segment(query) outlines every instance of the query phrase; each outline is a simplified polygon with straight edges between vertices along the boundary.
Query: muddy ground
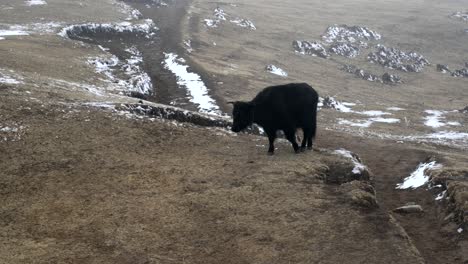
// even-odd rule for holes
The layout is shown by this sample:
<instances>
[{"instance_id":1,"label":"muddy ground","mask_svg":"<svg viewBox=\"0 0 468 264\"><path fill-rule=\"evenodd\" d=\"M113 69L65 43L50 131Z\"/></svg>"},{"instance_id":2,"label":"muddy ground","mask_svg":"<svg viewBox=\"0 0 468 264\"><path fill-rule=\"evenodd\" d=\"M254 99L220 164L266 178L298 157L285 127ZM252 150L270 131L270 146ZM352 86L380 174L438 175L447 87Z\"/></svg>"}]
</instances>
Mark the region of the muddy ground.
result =
<instances>
[{"instance_id":1,"label":"muddy ground","mask_svg":"<svg viewBox=\"0 0 468 264\"><path fill-rule=\"evenodd\" d=\"M341 113L326 109L319 112L320 126L314 151L295 155L288 143L280 142L275 156L266 156L267 141L264 137L244 134L235 135L225 130L150 118L115 110L108 105L115 103L139 103L138 99L112 94L92 93L107 86L86 62L86 57L101 54L97 47L50 34L33 34L0 40L0 69L22 81L18 84L0 84L0 126L15 129L1 132L0 152L0 263L468 263L466 232L457 233L460 223L443 220L448 213L445 204L434 201L435 193L424 188L410 191L395 190L395 185L412 172L419 163L432 156L445 166L466 167L466 149L455 146L379 139L353 130L345 132L334 124ZM424 41L439 30L462 26L451 20L438 29L431 27L422 35L415 34L427 21L419 19L426 14L439 22L445 18L434 10L447 13L460 5L452 0L445 5L433 3L421 9L422 4L393 1L363 17L357 7L364 4L323 3L317 9L304 1L292 6L282 1L225 3L178 1L177 6L162 7L158 16L149 12L141 0L131 5L140 9L144 16L152 15L164 40L157 51L183 52L182 41L191 38L195 52L185 55L192 68L200 74L224 109L229 110L223 100L248 99L264 86L288 81L309 81L321 94L338 95L345 101L360 101L364 107L381 110L392 105L410 108L406 115L417 123L426 108L460 109L465 105L465 80L443 76L431 69L419 75L402 74L407 80L405 85L390 88L364 82L338 70L336 61L299 57L290 49L293 38L317 38L330 23L364 23L374 26L395 46L401 38L406 40L402 47L414 48L435 60L458 63L458 54L464 54L463 36L448 38L451 49L439 50L446 42L434 48ZM32 23L42 19L75 23L121 21L127 17L114 1L83 1L81 6L72 1L49 1L47 6L27 7L17 1L0 3L0 24ZM363 194L353 186L327 183L327 177L351 170L349 161L329 152L339 148L346 148L358 154L372 173L378 208L369 205L374 195ZM255 22L257 30L252 32L229 25L216 29L206 29L202 22L218 6ZM412 201L423 206L424 213L401 215L390 210ZM383 124L372 129L400 134L428 129L420 125L408 128ZM266 74L263 67L267 63L275 63L288 71L289 77L283 78ZM387 21L407 21L411 26L403 29L389 26ZM175 84L162 81L157 89L169 91ZM414 16L395 15L405 9ZM185 17L181 23L173 18L179 16ZM373 20L381 15L387 19Z\"/></svg>"}]
</instances>

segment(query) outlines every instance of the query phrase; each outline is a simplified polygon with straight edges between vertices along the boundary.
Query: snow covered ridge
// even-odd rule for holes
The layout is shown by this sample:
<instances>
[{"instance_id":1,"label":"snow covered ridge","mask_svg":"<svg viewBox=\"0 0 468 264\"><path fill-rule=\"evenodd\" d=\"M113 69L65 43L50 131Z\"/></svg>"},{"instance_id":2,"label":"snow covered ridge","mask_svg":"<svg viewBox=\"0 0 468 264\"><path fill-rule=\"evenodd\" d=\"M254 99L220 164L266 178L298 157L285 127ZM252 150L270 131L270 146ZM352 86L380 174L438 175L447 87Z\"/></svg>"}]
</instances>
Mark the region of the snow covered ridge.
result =
<instances>
[{"instance_id":1,"label":"snow covered ridge","mask_svg":"<svg viewBox=\"0 0 468 264\"><path fill-rule=\"evenodd\" d=\"M380 40L382 36L378 33L365 27L357 26L338 25L334 25L328 27L322 37L323 40L329 43L335 42L347 42L352 43L357 42L358 39L363 39L368 41L371 40Z\"/></svg>"},{"instance_id":2,"label":"snow covered ridge","mask_svg":"<svg viewBox=\"0 0 468 264\"><path fill-rule=\"evenodd\" d=\"M208 93L208 89L203 82L198 74L188 71L188 66L184 65L185 61L183 58L178 58L178 55L171 53L165 53L165 59L162 63L166 69L167 69L176 75L178 85L187 89L187 95L189 99L192 103L196 104L200 112L205 113L217 115L222 115L222 113L215 101Z\"/></svg>"},{"instance_id":3,"label":"snow covered ridge","mask_svg":"<svg viewBox=\"0 0 468 264\"><path fill-rule=\"evenodd\" d=\"M452 18L459 19L464 21L468 21L468 12L464 12L458 11L449 16Z\"/></svg>"},{"instance_id":4,"label":"snow covered ridge","mask_svg":"<svg viewBox=\"0 0 468 264\"><path fill-rule=\"evenodd\" d=\"M128 22L97 24L99 23L90 23L77 25L73 25L63 28L59 34L61 37L78 38L84 34L116 33L127 34L136 34L141 35L147 38L153 37L158 29L154 23L152 19L146 19L141 22L136 24Z\"/></svg>"},{"instance_id":5,"label":"snow covered ridge","mask_svg":"<svg viewBox=\"0 0 468 264\"><path fill-rule=\"evenodd\" d=\"M448 111L430 110L425 110L425 112L429 115L424 118L425 120L425 125L434 128L438 128L444 126L450 125L451 126L459 126L462 125L458 122L445 122L441 121L445 119L446 118L442 115L449 113Z\"/></svg>"},{"instance_id":6,"label":"snow covered ridge","mask_svg":"<svg viewBox=\"0 0 468 264\"><path fill-rule=\"evenodd\" d=\"M25 1L25 5L28 6L46 5L47 5L47 2L43 0L27 0L29 1Z\"/></svg>"},{"instance_id":7,"label":"snow covered ridge","mask_svg":"<svg viewBox=\"0 0 468 264\"><path fill-rule=\"evenodd\" d=\"M295 51L295 52L300 53L305 55L318 56L323 58L327 58L330 56L327 51L321 43L313 41L311 42L303 40L304 41L294 40L292 44Z\"/></svg>"},{"instance_id":8,"label":"snow covered ridge","mask_svg":"<svg viewBox=\"0 0 468 264\"><path fill-rule=\"evenodd\" d=\"M376 47L376 51L369 54L367 58L370 62L374 63L378 63L385 67L393 69L397 69L406 72L421 72L424 68L424 66L429 65L429 61L419 54L412 52L406 53L398 49L394 48L388 48L383 45L379 44Z\"/></svg>"},{"instance_id":9,"label":"snow covered ridge","mask_svg":"<svg viewBox=\"0 0 468 264\"><path fill-rule=\"evenodd\" d=\"M204 19L204 23L207 27L211 28L215 28L219 26L223 21L227 21L228 16L223 9L222 9L218 7L214 10L213 14L213 18L211 19ZM253 22L247 19L237 17L228 21L240 27L245 28L252 30L256 30L256 28Z\"/></svg>"},{"instance_id":10,"label":"snow covered ridge","mask_svg":"<svg viewBox=\"0 0 468 264\"><path fill-rule=\"evenodd\" d=\"M407 188L415 189L426 184L429 180L429 175L426 174L428 171L442 168L442 165L436 163L436 161L430 161L432 162L424 163L420 163L419 165L413 173L409 176L404 179L403 183L397 184L396 189L409 189Z\"/></svg>"},{"instance_id":11,"label":"snow covered ridge","mask_svg":"<svg viewBox=\"0 0 468 264\"><path fill-rule=\"evenodd\" d=\"M401 83L401 79L402 78L397 75L393 75L388 73L384 73L382 76L378 76L373 74L369 72L367 72L362 69L360 69L353 65L344 65L341 69L347 72L355 75L355 76L368 81L373 82L378 82L386 84L396 84Z\"/></svg>"},{"instance_id":12,"label":"snow covered ridge","mask_svg":"<svg viewBox=\"0 0 468 264\"><path fill-rule=\"evenodd\" d=\"M287 72L286 72L280 68L274 65L270 65L272 64L266 66L266 70L271 73L277 75L284 77L286 77L288 76Z\"/></svg>"},{"instance_id":13,"label":"snow covered ridge","mask_svg":"<svg viewBox=\"0 0 468 264\"><path fill-rule=\"evenodd\" d=\"M354 166L353 170L352 171L353 174L360 174L367 170L367 168L366 166L362 164L361 160L356 155L349 151L344 149L339 149L332 152L335 154L340 155L349 159L353 162Z\"/></svg>"},{"instance_id":14,"label":"snow covered ridge","mask_svg":"<svg viewBox=\"0 0 468 264\"><path fill-rule=\"evenodd\" d=\"M88 63L94 66L97 72L105 75L106 77L105 81L112 83L116 83L118 87L117 89L119 92L127 95L136 94L147 96L153 94L153 87L151 79L147 73L142 70L141 65L143 62L143 57L139 50L135 47L132 47L125 50L128 54L128 58L126 60L122 61L114 55L107 58L98 57L88 59Z\"/></svg>"}]
</instances>

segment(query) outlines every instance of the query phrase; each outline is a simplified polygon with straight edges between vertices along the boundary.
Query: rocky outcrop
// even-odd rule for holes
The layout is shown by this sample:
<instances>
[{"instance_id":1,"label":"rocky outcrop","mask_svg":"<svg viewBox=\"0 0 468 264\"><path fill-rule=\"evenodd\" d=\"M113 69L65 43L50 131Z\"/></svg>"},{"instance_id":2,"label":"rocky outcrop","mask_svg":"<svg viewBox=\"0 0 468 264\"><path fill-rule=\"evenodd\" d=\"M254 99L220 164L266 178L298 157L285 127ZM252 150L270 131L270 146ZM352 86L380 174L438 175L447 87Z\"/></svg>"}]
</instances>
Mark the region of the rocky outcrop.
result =
<instances>
[{"instance_id":1,"label":"rocky outcrop","mask_svg":"<svg viewBox=\"0 0 468 264\"><path fill-rule=\"evenodd\" d=\"M318 42L314 41L311 41L313 42L302 40L304 41L295 40L292 44L295 51L302 54L306 55L317 56L323 58L327 58L330 56L329 54L323 45Z\"/></svg>"},{"instance_id":2,"label":"rocky outcrop","mask_svg":"<svg viewBox=\"0 0 468 264\"><path fill-rule=\"evenodd\" d=\"M395 48L388 48L385 46L380 44L376 46L376 51L369 54L367 58L370 62L377 63L383 66L388 68L395 69L406 72L421 72L427 64L429 66L429 61L419 54L415 52L411 52L407 53Z\"/></svg>"},{"instance_id":3,"label":"rocky outcrop","mask_svg":"<svg viewBox=\"0 0 468 264\"><path fill-rule=\"evenodd\" d=\"M385 73L381 76L376 75L359 68L353 65L344 65L341 69L347 72L355 75L355 76L368 81L373 82L378 82L386 84L396 84L401 83L401 77L387 73Z\"/></svg>"}]
</instances>

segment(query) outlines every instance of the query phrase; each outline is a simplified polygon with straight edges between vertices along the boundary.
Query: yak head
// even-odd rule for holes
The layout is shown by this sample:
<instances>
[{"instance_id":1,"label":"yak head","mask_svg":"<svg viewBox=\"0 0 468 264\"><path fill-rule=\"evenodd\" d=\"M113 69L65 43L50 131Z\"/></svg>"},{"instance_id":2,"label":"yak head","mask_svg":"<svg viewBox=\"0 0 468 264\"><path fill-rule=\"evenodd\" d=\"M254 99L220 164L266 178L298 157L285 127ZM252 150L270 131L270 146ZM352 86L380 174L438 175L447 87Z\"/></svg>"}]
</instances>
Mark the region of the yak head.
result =
<instances>
[{"instance_id":1,"label":"yak head","mask_svg":"<svg viewBox=\"0 0 468 264\"><path fill-rule=\"evenodd\" d=\"M235 102L229 102L234 105L233 106L233 110L232 114L233 118L233 125L231 130L234 132L239 132L244 129L253 124L254 103L248 102L237 101Z\"/></svg>"}]
</instances>

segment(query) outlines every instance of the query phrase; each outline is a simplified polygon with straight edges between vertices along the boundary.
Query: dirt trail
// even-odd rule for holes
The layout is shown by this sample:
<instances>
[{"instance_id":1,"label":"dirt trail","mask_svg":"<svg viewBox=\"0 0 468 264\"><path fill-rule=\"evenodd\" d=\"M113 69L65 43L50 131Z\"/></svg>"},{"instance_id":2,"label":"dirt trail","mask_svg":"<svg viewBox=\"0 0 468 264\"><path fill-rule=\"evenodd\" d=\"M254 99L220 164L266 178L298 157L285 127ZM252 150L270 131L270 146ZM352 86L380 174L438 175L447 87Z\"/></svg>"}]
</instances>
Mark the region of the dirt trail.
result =
<instances>
[{"instance_id":1,"label":"dirt trail","mask_svg":"<svg viewBox=\"0 0 468 264\"><path fill-rule=\"evenodd\" d=\"M462 263L462 259L453 230L443 230L441 221L445 216L434 199L434 194L423 187L416 190L396 190L395 185L413 172L420 162L424 162L427 158L438 155L433 152L425 149L420 146L408 144L401 144L391 141L367 139L337 132L327 131L326 135L319 135L319 145L328 148L339 148L343 147L357 153L374 174L378 201L384 210L390 211L409 202L413 202L422 206L424 210L424 214L411 214L403 215L392 213L409 235L427 263Z\"/></svg>"}]
</instances>

